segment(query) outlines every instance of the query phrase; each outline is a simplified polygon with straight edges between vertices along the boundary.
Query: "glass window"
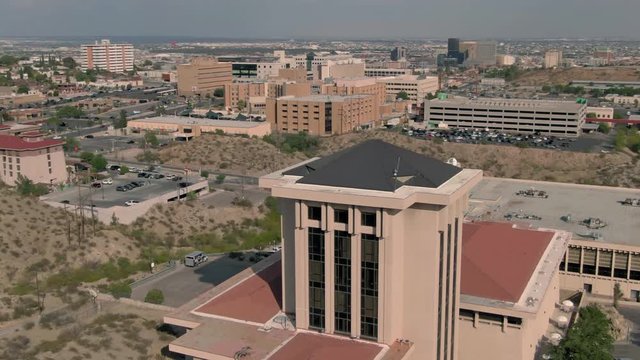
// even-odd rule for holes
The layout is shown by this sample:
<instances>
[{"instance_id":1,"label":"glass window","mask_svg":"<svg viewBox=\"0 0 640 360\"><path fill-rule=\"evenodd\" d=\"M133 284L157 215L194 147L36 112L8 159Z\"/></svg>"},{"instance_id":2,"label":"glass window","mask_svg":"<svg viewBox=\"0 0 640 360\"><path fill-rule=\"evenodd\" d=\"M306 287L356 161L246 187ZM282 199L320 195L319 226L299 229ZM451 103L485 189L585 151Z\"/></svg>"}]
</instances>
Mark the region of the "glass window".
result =
<instances>
[{"instance_id":1,"label":"glass window","mask_svg":"<svg viewBox=\"0 0 640 360\"><path fill-rule=\"evenodd\" d=\"M308 247L309 259L309 327L320 330L325 328L325 304L324 300L325 288L325 277L324 264L325 260L324 251L324 234L322 230L317 228L308 228L308 239L309 243Z\"/></svg>"},{"instance_id":2,"label":"glass window","mask_svg":"<svg viewBox=\"0 0 640 360\"><path fill-rule=\"evenodd\" d=\"M362 237L361 255L362 259L361 266L361 337L377 340L378 328L378 253L379 239L373 235L363 234Z\"/></svg>"},{"instance_id":3,"label":"glass window","mask_svg":"<svg viewBox=\"0 0 640 360\"><path fill-rule=\"evenodd\" d=\"M311 220L321 220L321 207L317 206L309 206L308 209L308 218Z\"/></svg>"},{"instance_id":4,"label":"glass window","mask_svg":"<svg viewBox=\"0 0 640 360\"><path fill-rule=\"evenodd\" d=\"M376 215L375 213L367 212L362 212L361 215L361 225L366 226L375 227L376 225Z\"/></svg>"},{"instance_id":5,"label":"glass window","mask_svg":"<svg viewBox=\"0 0 640 360\"><path fill-rule=\"evenodd\" d=\"M347 224L348 222L348 210L342 209L334 209L334 222L337 223Z\"/></svg>"},{"instance_id":6,"label":"glass window","mask_svg":"<svg viewBox=\"0 0 640 360\"><path fill-rule=\"evenodd\" d=\"M341 231L336 231L334 236L335 248L335 331L338 333L351 334L351 238L347 232Z\"/></svg>"}]
</instances>

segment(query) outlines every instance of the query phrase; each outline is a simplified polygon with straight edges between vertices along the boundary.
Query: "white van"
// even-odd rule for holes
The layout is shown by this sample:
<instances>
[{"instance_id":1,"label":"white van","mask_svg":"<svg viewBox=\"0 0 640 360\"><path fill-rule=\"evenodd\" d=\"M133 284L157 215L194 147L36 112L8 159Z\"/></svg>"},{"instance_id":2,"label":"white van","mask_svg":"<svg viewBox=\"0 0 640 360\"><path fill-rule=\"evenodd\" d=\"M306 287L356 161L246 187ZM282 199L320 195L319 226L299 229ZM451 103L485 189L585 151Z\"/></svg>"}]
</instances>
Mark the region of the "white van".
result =
<instances>
[{"instance_id":1,"label":"white van","mask_svg":"<svg viewBox=\"0 0 640 360\"><path fill-rule=\"evenodd\" d=\"M200 264L207 261L209 259L208 258L203 252L199 251L195 251L185 256L184 261L185 266L192 267L198 266Z\"/></svg>"}]
</instances>

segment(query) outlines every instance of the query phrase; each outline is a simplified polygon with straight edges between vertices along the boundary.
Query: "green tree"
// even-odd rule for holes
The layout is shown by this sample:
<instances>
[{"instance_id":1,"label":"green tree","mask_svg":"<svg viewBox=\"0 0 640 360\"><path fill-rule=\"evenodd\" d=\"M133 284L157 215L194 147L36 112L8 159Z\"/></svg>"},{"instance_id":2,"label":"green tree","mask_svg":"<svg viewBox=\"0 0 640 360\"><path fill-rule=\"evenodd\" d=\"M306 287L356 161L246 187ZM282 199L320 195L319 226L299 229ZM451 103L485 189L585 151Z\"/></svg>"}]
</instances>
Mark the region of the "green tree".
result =
<instances>
[{"instance_id":1,"label":"green tree","mask_svg":"<svg viewBox=\"0 0 640 360\"><path fill-rule=\"evenodd\" d=\"M604 133L604 134L608 134L610 131L610 127L607 123L603 122L600 122L598 126L598 131Z\"/></svg>"},{"instance_id":2,"label":"green tree","mask_svg":"<svg viewBox=\"0 0 640 360\"><path fill-rule=\"evenodd\" d=\"M19 194L25 196L39 196L47 194L48 190L46 186L42 184L34 184L33 181L24 176L20 174L17 178L16 183L16 189Z\"/></svg>"},{"instance_id":3,"label":"green tree","mask_svg":"<svg viewBox=\"0 0 640 360\"><path fill-rule=\"evenodd\" d=\"M152 61L147 59L147 61L146 59L143 63L143 66L148 67L148 66L152 66L153 64L153 62Z\"/></svg>"},{"instance_id":4,"label":"green tree","mask_svg":"<svg viewBox=\"0 0 640 360\"><path fill-rule=\"evenodd\" d=\"M120 168L120 175L124 175L128 173L130 170L126 165L122 165Z\"/></svg>"},{"instance_id":5,"label":"green tree","mask_svg":"<svg viewBox=\"0 0 640 360\"><path fill-rule=\"evenodd\" d=\"M106 168L108 163L104 156L100 154L94 156L90 163L91 163L93 171L96 172L104 171Z\"/></svg>"},{"instance_id":6,"label":"green tree","mask_svg":"<svg viewBox=\"0 0 640 360\"><path fill-rule=\"evenodd\" d=\"M238 107L239 112L242 112L246 106L246 104L245 100L241 99L240 99L237 104L237 109Z\"/></svg>"},{"instance_id":7,"label":"green tree","mask_svg":"<svg viewBox=\"0 0 640 360\"><path fill-rule=\"evenodd\" d=\"M613 347L614 338L612 332L612 323L598 305L592 304L581 309L579 313L579 317L575 324L570 328L565 339L562 340L559 345L552 349L552 359L557 360L611 360Z\"/></svg>"},{"instance_id":8,"label":"green tree","mask_svg":"<svg viewBox=\"0 0 640 360\"><path fill-rule=\"evenodd\" d=\"M63 119L66 118L81 118L86 116L85 112L82 110L73 106L63 106L56 111L56 117Z\"/></svg>"},{"instance_id":9,"label":"green tree","mask_svg":"<svg viewBox=\"0 0 640 360\"><path fill-rule=\"evenodd\" d=\"M30 90L30 88L26 85L20 85L17 89L17 93L20 94L25 94L29 92Z\"/></svg>"},{"instance_id":10,"label":"green tree","mask_svg":"<svg viewBox=\"0 0 640 360\"><path fill-rule=\"evenodd\" d=\"M156 134L153 132L146 132L144 136L144 138L145 144L153 148L155 148L159 146L159 141Z\"/></svg>"},{"instance_id":11,"label":"green tree","mask_svg":"<svg viewBox=\"0 0 640 360\"><path fill-rule=\"evenodd\" d=\"M127 127L127 121L128 123L127 117L127 113L124 109L120 111L118 119L115 120L114 124L114 128L117 129L122 129Z\"/></svg>"},{"instance_id":12,"label":"green tree","mask_svg":"<svg viewBox=\"0 0 640 360\"><path fill-rule=\"evenodd\" d=\"M80 153L80 157L83 162L90 163L93 161L94 157L95 157L93 153L87 151Z\"/></svg>"},{"instance_id":13,"label":"green tree","mask_svg":"<svg viewBox=\"0 0 640 360\"><path fill-rule=\"evenodd\" d=\"M222 174L220 174L216 176L215 183L218 184L223 184L225 180L226 176Z\"/></svg>"},{"instance_id":14,"label":"green tree","mask_svg":"<svg viewBox=\"0 0 640 360\"><path fill-rule=\"evenodd\" d=\"M614 285L614 294L613 305L617 310L618 306L619 300L623 298L624 295L621 289L620 284L616 282Z\"/></svg>"},{"instance_id":15,"label":"green tree","mask_svg":"<svg viewBox=\"0 0 640 360\"><path fill-rule=\"evenodd\" d=\"M397 94L396 99L403 100L409 100L409 97L406 91L401 91Z\"/></svg>"},{"instance_id":16,"label":"green tree","mask_svg":"<svg viewBox=\"0 0 640 360\"><path fill-rule=\"evenodd\" d=\"M5 111L1 111L0 114L0 124L4 122L14 121L12 120L14 120L12 116L7 112Z\"/></svg>"},{"instance_id":17,"label":"green tree","mask_svg":"<svg viewBox=\"0 0 640 360\"><path fill-rule=\"evenodd\" d=\"M213 93L214 97L218 97L219 98L224 97L224 88L216 88Z\"/></svg>"},{"instance_id":18,"label":"green tree","mask_svg":"<svg viewBox=\"0 0 640 360\"><path fill-rule=\"evenodd\" d=\"M203 178L208 179L209 175L209 171L205 170L202 170L200 174Z\"/></svg>"},{"instance_id":19,"label":"green tree","mask_svg":"<svg viewBox=\"0 0 640 360\"><path fill-rule=\"evenodd\" d=\"M163 304L164 300L163 292L161 290L157 289L153 289L149 291L148 292L145 297L145 302L155 304Z\"/></svg>"},{"instance_id":20,"label":"green tree","mask_svg":"<svg viewBox=\"0 0 640 360\"><path fill-rule=\"evenodd\" d=\"M80 149L80 145L78 140L76 138L72 137L67 137L64 144L63 145L63 150L67 152L77 151L76 150L76 149Z\"/></svg>"},{"instance_id":21,"label":"green tree","mask_svg":"<svg viewBox=\"0 0 640 360\"><path fill-rule=\"evenodd\" d=\"M0 56L0 66L12 66L17 64L19 60L18 58L10 55L2 55L4 56Z\"/></svg>"},{"instance_id":22,"label":"green tree","mask_svg":"<svg viewBox=\"0 0 640 360\"><path fill-rule=\"evenodd\" d=\"M66 57L62 59L62 65L67 68L70 69L75 69L77 66L77 62L71 57Z\"/></svg>"}]
</instances>

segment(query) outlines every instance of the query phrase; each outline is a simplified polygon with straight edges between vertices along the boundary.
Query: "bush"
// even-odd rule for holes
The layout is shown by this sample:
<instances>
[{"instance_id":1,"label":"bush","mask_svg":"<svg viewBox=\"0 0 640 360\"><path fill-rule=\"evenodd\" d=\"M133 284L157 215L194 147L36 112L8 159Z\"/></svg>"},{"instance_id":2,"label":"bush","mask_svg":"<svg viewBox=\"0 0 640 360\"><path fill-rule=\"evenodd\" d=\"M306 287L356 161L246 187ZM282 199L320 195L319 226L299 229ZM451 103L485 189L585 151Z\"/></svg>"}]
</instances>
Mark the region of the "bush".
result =
<instances>
[{"instance_id":1,"label":"bush","mask_svg":"<svg viewBox=\"0 0 640 360\"><path fill-rule=\"evenodd\" d=\"M163 304L164 300L164 297L162 291L157 289L153 289L149 291L145 297L144 301L148 303L157 304Z\"/></svg>"},{"instance_id":2,"label":"bush","mask_svg":"<svg viewBox=\"0 0 640 360\"><path fill-rule=\"evenodd\" d=\"M264 141L273 145L282 151L286 153L302 152L309 156L311 156L317 149L319 145L319 140L317 136L312 136L305 132L301 132L297 134L271 134L263 137Z\"/></svg>"},{"instance_id":3,"label":"bush","mask_svg":"<svg viewBox=\"0 0 640 360\"><path fill-rule=\"evenodd\" d=\"M110 284L107 288L108 292L117 299L122 298L128 298L131 296L132 290L129 281L122 281Z\"/></svg>"},{"instance_id":4,"label":"bush","mask_svg":"<svg viewBox=\"0 0 640 360\"><path fill-rule=\"evenodd\" d=\"M225 175L221 174L220 174L216 176L215 183L218 184L223 184L226 177Z\"/></svg>"},{"instance_id":5,"label":"bush","mask_svg":"<svg viewBox=\"0 0 640 360\"><path fill-rule=\"evenodd\" d=\"M120 169L120 175L124 175L127 174L130 170L126 165L122 165Z\"/></svg>"},{"instance_id":6,"label":"bush","mask_svg":"<svg viewBox=\"0 0 640 360\"><path fill-rule=\"evenodd\" d=\"M208 179L210 174L209 171L205 170L202 170L201 172L201 176L206 179Z\"/></svg>"},{"instance_id":7,"label":"bush","mask_svg":"<svg viewBox=\"0 0 640 360\"><path fill-rule=\"evenodd\" d=\"M22 175L18 175L16 183L16 189L19 194L25 196L39 196L44 195L48 193L48 189L46 185L40 184L34 184L31 180L27 178Z\"/></svg>"}]
</instances>

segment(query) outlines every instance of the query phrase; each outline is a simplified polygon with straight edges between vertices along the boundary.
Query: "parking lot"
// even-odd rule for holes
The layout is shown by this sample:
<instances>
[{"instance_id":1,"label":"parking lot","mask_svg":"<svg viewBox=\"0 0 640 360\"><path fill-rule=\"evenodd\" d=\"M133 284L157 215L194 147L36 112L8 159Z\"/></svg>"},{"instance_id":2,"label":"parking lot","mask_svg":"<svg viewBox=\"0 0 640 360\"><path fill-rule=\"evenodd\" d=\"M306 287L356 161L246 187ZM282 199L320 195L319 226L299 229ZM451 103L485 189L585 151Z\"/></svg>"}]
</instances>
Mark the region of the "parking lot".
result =
<instances>
[{"instance_id":1,"label":"parking lot","mask_svg":"<svg viewBox=\"0 0 640 360\"><path fill-rule=\"evenodd\" d=\"M119 150L139 147L138 142L141 140L130 137L120 136L94 135L88 135L94 137L90 138L85 138L87 137L78 138L80 145L80 150L94 153L103 152L111 152L118 148Z\"/></svg>"},{"instance_id":2,"label":"parking lot","mask_svg":"<svg viewBox=\"0 0 640 360\"><path fill-rule=\"evenodd\" d=\"M196 267L186 267L180 264L177 269L165 276L161 275L160 277L142 285L134 288L132 292L132 299L143 301L148 291L152 289L158 289L162 291L164 296L164 305L175 307L182 305L199 295L220 284L240 272L254 264L248 255L242 260L237 259L232 259L228 256L222 256L214 258L210 258L208 262Z\"/></svg>"},{"instance_id":3,"label":"parking lot","mask_svg":"<svg viewBox=\"0 0 640 360\"><path fill-rule=\"evenodd\" d=\"M109 185L103 185L99 188L94 188L89 185L84 185L79 188L75 186L61 192L54 193L49 195L48 200L73 205L79 204L79 197L85 205L92 203L97 207L102 208L108 208L114 206L125 206L125 202L132 200L140 202L174 191L178 194L180 182L164 179L156 179L138 178L136 174L130 173L123 176L113 176L113 184ZM144 183L144 185L125 192L116 190L118 186L122 186L130 183L133 181Z\"/></svg>"},{"instance_id":4,"label":"parking lot","mask_svg":"<svg viewBox=\"0 0 640 360\"><path fill-rule=\"evenodd\" d=\"M487 144L547 149L586 152L607 152L612 150L613 134L605 134L599 133L585 134L577 138L567 138L544 135L506 133L491 131L465 129L445 130L428 130L416 128L403 128L402 132L409 136L420 139L473 144Z\"/></svg>"}]
</instances>

